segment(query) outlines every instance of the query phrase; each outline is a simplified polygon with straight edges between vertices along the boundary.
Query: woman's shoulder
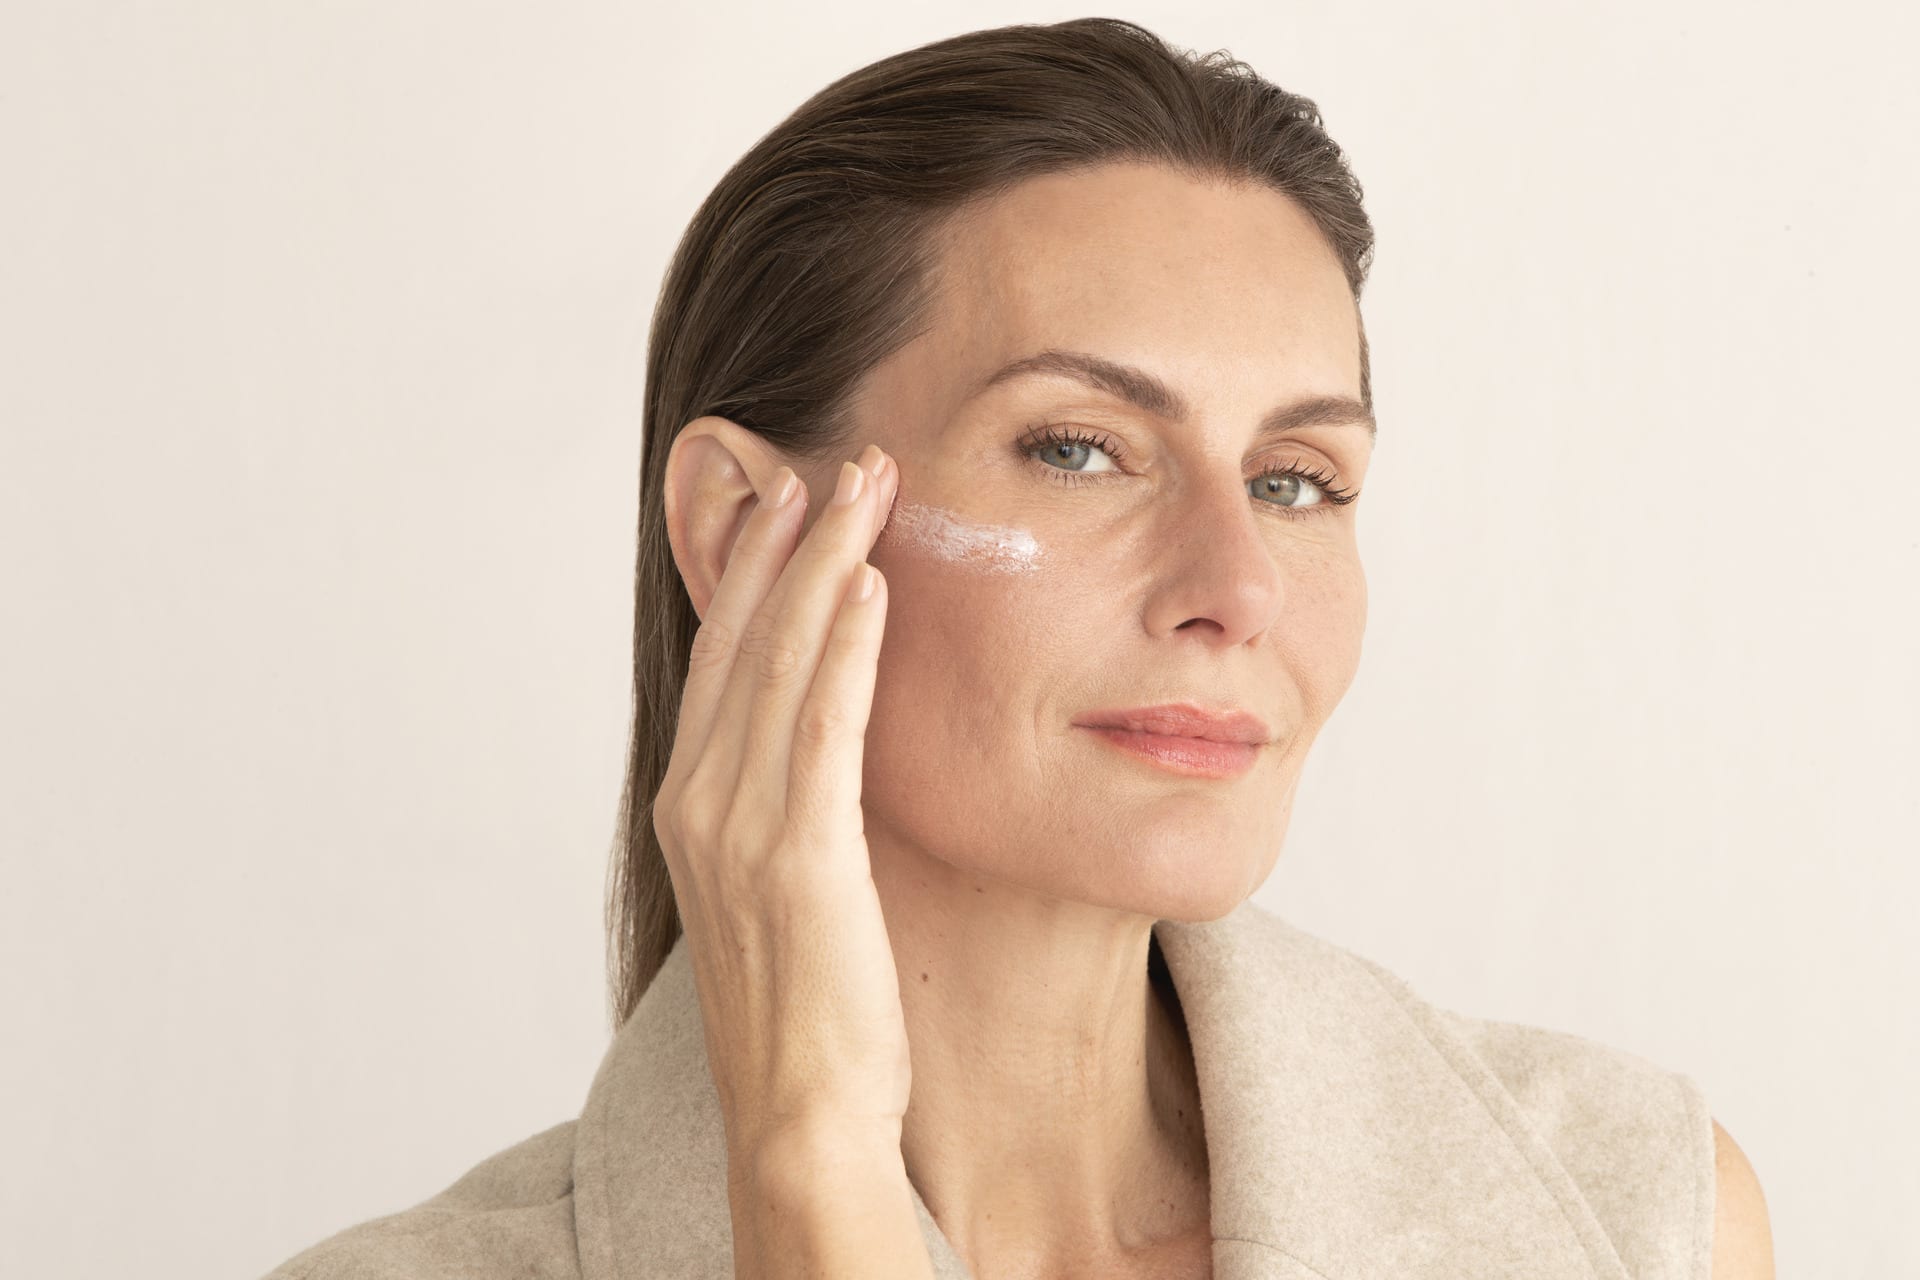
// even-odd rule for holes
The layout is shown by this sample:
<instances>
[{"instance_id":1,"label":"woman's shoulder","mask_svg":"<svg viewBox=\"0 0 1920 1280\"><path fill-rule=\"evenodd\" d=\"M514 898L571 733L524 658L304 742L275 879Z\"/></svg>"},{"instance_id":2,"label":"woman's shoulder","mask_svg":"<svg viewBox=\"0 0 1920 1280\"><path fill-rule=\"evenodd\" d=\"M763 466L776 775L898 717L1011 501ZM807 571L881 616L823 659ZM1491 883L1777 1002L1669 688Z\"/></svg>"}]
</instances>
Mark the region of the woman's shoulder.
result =
<instances>
[{"instance_id":1,"label":"woman's shoulder","mask_svg":"<svg viewBox=\"0 0 1920 1280\"><path fill-rule=\"evenodd\" d=\"M569 1119L485 1158L445 1189L414 1206L346 1227L279 1264L264 1280L505 1280L577 1280L580 1274L573 1211L573 1157L576 1120Z\"/></svg>"}]
</instances>

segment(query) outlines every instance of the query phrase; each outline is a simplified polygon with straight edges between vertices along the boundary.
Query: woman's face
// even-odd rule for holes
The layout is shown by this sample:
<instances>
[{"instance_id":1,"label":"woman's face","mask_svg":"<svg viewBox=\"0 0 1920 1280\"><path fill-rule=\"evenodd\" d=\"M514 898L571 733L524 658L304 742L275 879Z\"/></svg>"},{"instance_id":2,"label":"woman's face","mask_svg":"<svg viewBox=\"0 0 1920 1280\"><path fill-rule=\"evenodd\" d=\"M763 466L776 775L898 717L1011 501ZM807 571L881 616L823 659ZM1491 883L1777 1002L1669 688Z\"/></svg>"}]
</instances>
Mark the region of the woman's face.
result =
<instances>
[{"instance_id":1,"label":"woman's face","mask_svg":"<svg viewBox=\"0 0 1920 1280\"><path fill-rule=\"evenodd\" d=\"M1262 419L1312 398L1360 399L1359 338L1354 301L1337 259L1308 217L1286 198L1261 186L1232 190L1150 166L1126 165L1036 179L978 208L948 233L935 327L870 374L856 408L866 433L898 462L898 500L870 558L888 579L888 615L865 751L863 806L876 856L897 847L1043 894L1161 917L1210 920L1228 912L1267 878L1282 844L1305 755L1352 680L1361 654L1367 591L1356 542L1357 505L1331 501L1361 488L1373 443L1364 420L1311 423L1262 439ZM1179 775L1117 748L1075 720L1092 711L1185 701L1252 711L1273 733L1244 773L1230 778ZM1048 351L1078 353L1137 370L1135 396L1056 368L983 383L1008 363ZM1262 479L1270 469L1321 477Z\"/></svg>"}]
</instances>

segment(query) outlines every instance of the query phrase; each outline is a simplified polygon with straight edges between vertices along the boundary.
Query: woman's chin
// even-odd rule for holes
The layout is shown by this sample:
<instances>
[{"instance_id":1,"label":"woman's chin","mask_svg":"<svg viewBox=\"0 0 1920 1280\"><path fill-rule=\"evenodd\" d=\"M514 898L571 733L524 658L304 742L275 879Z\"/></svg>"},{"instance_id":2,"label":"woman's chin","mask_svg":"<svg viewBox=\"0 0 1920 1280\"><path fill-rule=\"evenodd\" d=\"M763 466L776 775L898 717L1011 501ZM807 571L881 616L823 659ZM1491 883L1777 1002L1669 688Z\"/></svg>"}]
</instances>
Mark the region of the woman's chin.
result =
<instances>
[{"instance_id":1,"label":"woman's chin","mask_svg":"<svg viewBox=\"0 0 1920 1280\"><path fill-rule=\"evenodd\" d=\"M1020 881L1037 893L1154 918L1198 922L1218 919L1232 912L1263 880L1267 866L1256 866L1252 850L1244 857L1222 857L1222 845L1190 844L1176 857L1164 858L1151 848L1118 851L1096 866L1076 867L1070 875L1060 868L1043 881L1029 869Z\"/></svg>"}]
</instances>

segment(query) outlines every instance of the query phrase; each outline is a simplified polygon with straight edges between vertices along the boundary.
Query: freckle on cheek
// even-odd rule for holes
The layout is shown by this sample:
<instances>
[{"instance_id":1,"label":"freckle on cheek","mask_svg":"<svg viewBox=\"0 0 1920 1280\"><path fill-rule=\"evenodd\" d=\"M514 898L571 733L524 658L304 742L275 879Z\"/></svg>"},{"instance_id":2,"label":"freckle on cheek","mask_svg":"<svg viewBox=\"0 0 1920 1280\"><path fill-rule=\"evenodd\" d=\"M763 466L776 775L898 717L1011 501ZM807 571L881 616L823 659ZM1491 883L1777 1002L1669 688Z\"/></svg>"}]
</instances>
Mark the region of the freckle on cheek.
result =
<instances>
[{"instance_id":1,"label":"freckle on cheek","mask_svg":"<svg viewBox=\"0 0 1920 1280\"><path fill-rule=\"evenodd\" d=\"M968 521L943 508L896 499L880 540L910 546L951 562L990 572L1025 572L1038 568L1043 556L1034 535L1016 527L987 525Z\"/></svg>"}]
</instances>

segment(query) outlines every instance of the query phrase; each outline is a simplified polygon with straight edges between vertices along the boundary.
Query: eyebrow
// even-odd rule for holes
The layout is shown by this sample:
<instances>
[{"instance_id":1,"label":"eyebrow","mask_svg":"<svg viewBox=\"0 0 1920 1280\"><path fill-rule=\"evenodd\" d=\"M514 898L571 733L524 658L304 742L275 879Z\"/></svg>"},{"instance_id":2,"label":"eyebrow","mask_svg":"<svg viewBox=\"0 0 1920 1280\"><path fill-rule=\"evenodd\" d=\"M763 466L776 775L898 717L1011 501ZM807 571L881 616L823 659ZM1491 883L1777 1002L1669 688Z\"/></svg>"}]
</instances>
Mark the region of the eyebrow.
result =
<instances>
[{"instance_id":1,"label":"eyebrow","mask_svg":"<svg viewBox=\"0 0 1920 1280\"><path fill-rule=\"evenodd\" d=\"M1088 353L1051 349L1010 361L977 383L969 399L1005 382L1033 375L1053 375L1070 377L1164 419L1183 421L1190 417L1190 408L1184 397L1158 377L1140 368ZM1287 433L1303 427L1352 424L1366 427L1370 441L1378 437L1374 414L1360 401L1344 396L1313 396L1273 409L1262 420L1255 434L1263 439Z\"/></svg>"}]
</instances>

